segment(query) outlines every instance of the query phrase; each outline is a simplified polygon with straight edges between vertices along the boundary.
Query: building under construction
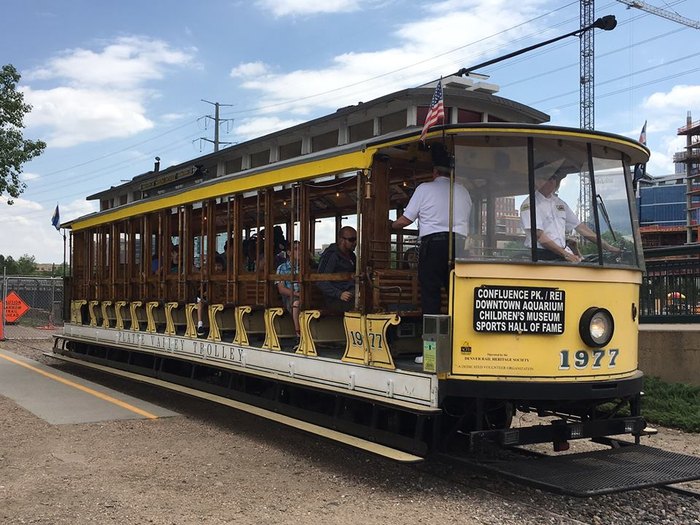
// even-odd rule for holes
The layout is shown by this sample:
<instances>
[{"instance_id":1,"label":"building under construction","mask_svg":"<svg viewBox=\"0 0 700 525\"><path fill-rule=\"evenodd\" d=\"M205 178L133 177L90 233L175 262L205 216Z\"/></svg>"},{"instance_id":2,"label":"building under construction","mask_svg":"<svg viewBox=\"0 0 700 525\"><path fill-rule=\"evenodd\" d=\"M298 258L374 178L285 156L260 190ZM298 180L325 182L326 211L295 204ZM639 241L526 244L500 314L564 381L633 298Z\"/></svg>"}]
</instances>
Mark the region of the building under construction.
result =
<instances>
[{"instance_id":1,"label":"building under construction","mask_svg":"<svg viewBox=\"0 0 700 525\"><path fill-rule=\"evenodd\" d=\"M700 119L693 122L692 117L689 111L686 120L686 125L678 129L678 135L686 135L686 146L684 151L679 152L674 155L674 162L685 166L687 193L687 200L686 243L693 243L698 242L699 237L698 232L700 225Z\"/></svg>"},{"instance_id":2,"label":"building under construction","mask_svg":"<svg viewBox=\"0 0 700 525\"><path fill-rule=\"evenodd\" d=\"M678 167L676 174L644 181L640 190L640 228L644 247L671 246L685 244L698 243L700 239L700 120L693 121L690 111L688 113L685 126L678 129L678 134L687 138L685 149L675 154L673 159Z\"/></svg>"}]
</instances>

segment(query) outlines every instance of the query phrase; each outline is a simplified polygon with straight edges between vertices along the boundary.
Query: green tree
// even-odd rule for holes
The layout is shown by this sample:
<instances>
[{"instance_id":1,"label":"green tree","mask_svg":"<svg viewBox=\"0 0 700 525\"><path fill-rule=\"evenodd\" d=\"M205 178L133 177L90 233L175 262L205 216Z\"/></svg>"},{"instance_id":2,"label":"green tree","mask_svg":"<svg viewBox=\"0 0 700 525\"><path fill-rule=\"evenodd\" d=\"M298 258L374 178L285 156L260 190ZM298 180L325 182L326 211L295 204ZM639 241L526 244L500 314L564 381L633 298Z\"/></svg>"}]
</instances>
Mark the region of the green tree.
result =
<instances>
[{"instance_id":1,"label":"green tree","mask_svg":"<svg viewBox=\"0 0 700 525\"><path fill-rule=\"evenodd\" d=\"M0 273L4 272L8 275L16 275L18 272L18 266L16 261L10 256L5 257L0 254Z\"/></svg>"},{"instance_id":2,"label":"green tree","mask_svg":"<svg viewBox=\"0 0 700 525\"><path fill-rule=\"evenodd\" d=\"M13 204L12 198L17 198L27 186L19 178L22 171L22 165L42 153L46 146L44 142L39 140L35 141L24 139L22 132L24 116L31 110L31 106L24 103L24 98L22 93L16 90L16 86L21 77L13 65L4 65L0 73L0 195L9 194L8 204Z\"/></svg>"},{"instance_id":3,"label":"green tree","mask_svg":"<svg viewBox=\"0 0 700 525\"><path fill-rule=\"evenodd\" d=\"M17 275L33 275L36 271L36 264L35 257L27 254L23 254L17 261Z\"/></svg>"}]
</instances>

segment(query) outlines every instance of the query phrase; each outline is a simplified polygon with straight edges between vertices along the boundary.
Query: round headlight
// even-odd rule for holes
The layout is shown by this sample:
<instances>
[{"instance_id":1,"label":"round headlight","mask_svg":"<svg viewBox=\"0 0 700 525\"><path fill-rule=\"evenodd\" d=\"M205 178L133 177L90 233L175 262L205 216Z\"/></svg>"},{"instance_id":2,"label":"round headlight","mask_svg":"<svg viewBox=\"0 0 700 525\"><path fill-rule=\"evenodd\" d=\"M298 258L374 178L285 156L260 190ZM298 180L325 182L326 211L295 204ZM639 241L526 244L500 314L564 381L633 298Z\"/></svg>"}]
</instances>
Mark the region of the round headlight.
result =
<instances>
[{"instance_id":1,"label":"round headlight","mask_svg":"<svg viewBox=\"0 0 700 525\"><path fill-rule=\"evenodd\" d=\"M609 311L603 308L591 307L585 311L580 320L579 327L580 336L586 345L594 347L602 347L608 344L613 337L614 329L614 323L612 315Z\"/></svg>"}]
</instances>

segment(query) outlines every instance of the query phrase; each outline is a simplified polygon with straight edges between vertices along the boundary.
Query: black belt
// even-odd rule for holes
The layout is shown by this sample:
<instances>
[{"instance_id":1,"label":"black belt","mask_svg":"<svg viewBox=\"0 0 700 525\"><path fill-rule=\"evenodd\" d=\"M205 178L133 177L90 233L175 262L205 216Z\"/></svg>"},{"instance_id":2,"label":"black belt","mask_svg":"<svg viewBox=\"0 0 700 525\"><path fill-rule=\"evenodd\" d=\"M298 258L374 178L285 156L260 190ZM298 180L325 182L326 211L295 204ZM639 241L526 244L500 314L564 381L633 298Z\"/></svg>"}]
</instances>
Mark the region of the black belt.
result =
<instances>
[{"instance_id":1,"label":"black belt","mask_svg":"<svg viewBox=\"0 0 700 525\"><path fill-rule=\"evenodd\" d=\"M449 233L447 232L437 232L439 233L435 233L424 236L420 239L422 243L433 241L444 240L448 240L449 238Z\"/></svg>"},{"instance_id":2,"label":"black belt","mask_svg":"<svg viewBox=\"0 0 700 525\"><path fill-rule=\"evenodd\" d=\"M453 233L451 234L447 232L438 232L421 237L420 240L421 243L425 243L433 241L446 241L450 239L455 240L466 240L466 237L464 235Z\"/></svg>"}]
</instances>

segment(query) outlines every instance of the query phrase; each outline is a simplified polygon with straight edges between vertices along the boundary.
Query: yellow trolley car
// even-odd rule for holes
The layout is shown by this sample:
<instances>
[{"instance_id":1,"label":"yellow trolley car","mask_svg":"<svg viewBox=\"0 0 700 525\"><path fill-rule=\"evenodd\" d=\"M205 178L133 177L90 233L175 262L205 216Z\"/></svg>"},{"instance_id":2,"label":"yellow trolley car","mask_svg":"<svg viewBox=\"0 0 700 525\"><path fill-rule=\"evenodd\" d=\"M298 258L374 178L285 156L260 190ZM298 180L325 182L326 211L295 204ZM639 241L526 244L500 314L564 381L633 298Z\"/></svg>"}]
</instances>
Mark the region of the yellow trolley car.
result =
<instances>
[{"instance_id":1,"label":"yellow trolley car","mask_svg":"<svg viewBox=\"0 0 700 525\"><path fill-rule=\"evenodd\" d=\"M165 170L157 169L98 195L102 210L70 222L71 274L67 281L70 318L55 346L56 356L131 374L191 393L201 392L263 414L404 461L416 460L432 453L487 440L506 446L550 441L560 451L572 439L628 435L640 438L646 425L639 411L642 376L637 363L637 332L642 260L632 188L632 166L646 161L650 152L636 141L606 133L543 125L545 114L478 90L447 86L448 124L433 129L424 144L418 138L433 87L412 89L342 110L331 116ZM449 289L442 297L443 314L422 316L417 271L411 254L420 241L415 230L391 230L391 220L400 216L416 186L431 177L430 146L442 143L452 158L451 184L465 186L472 201L468 236L454 236ZM533 231L523 229L523 212L534 222L539 209L531 207L543 168L560 180L559 192L594 233L594 239L572 238L583 259L577 263L544 258ZM319 274L315 262L321 249L343 225L358 229L355 274ZM353 310L340 315L326 309L318 281L351 280L355 289ZM291 317L284 308L275 283L289 278L300 284L301 336L297 346ZM275 273L281 244L298 241L301 248L292 277ZM512 427L513 416L523 411L551 417L546 425ZM197 335L197 297L206 297L203 335ZM466 203L445 202L454 211Z\"/></svg>"}]
</instances>

